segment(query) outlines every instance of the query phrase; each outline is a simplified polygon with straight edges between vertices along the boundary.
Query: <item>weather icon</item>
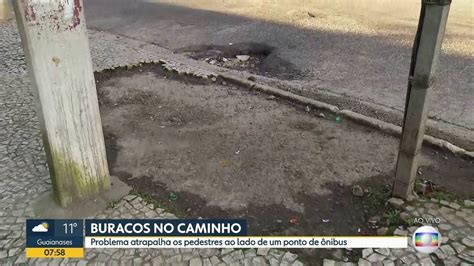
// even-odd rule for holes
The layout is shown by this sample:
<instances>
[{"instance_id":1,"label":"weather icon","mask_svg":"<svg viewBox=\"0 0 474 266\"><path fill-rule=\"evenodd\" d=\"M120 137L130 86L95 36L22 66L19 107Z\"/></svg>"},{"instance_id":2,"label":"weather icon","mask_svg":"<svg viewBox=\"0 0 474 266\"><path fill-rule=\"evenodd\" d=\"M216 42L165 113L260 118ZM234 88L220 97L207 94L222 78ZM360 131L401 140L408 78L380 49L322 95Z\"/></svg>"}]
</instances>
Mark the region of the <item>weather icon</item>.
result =
<instances>
[{"instance_id":1,"label":"weather icon","mask_svg":"<svg viewBox=\"0 0 474 266\"><path fill-rule=\"evenodd\" d=\"M32 232L48 232L48 228L49 226L47 222L44 222L40 223L41 224L35 226L34 228L33 226Z\"/></svg>"}]
</instances>

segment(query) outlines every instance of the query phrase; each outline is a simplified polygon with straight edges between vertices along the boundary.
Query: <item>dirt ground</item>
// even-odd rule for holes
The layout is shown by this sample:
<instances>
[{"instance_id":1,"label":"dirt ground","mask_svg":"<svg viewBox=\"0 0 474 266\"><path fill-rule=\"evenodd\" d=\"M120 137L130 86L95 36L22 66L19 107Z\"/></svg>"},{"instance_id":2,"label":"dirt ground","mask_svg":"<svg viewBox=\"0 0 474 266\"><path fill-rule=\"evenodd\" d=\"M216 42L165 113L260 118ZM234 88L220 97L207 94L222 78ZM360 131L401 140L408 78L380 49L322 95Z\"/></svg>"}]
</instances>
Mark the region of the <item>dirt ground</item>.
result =
<instances>
[{"instance_id":1,"label":"dirt ground","mask_svg":"<svg viewBox=\"0 0 474 266\"><path fill-rule=\"evenodd\" d=\"M163 72L159 65L148 65L134 70L120 70L97 75L97 84L111 172L143 194L184 217L243 217L248 219L250 233L254 235L338 235L375 234L366 221L374 215L381 215L390 209L384 202L389 197L398 145L397 139L345 120L339 121L333 116L260 93L229 84L192 79ZM433 149L425 149L421 161L420 179L427 179L443 186L458 197L473 197L474 170L473 163ZM368 191L364 197L354 197L350 190L357 183Z\"/></svg>"}]
</instances>

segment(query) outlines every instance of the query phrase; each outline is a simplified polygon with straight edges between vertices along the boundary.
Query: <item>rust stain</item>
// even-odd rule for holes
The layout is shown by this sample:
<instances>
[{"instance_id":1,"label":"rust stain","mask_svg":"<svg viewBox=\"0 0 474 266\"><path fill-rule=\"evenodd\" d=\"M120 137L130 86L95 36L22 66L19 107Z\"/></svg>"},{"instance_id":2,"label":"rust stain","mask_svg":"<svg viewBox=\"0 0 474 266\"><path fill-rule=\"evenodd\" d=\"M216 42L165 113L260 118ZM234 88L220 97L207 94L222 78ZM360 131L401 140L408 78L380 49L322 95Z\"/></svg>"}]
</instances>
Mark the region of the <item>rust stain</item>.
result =
<instances>
[{"instance_id":1,"label":"rust stain","mask_svg":"<svg viewBox=\"0 0 474 266\"><path fill-rule=\"evenodd\" d=\"M34 9L32 5L30 0L22 0L22 4L24 8L24 10L25 20L28 22L35 22L36 20L36 14Z\"/></svg>"},{"instance_id":2,"label":"rust stain","mask_svg":"<svg viewBox=\"0 0 474 266\"><path fill-rule=\"evenodd\" d=\"M58 66L61 61L58 57L54 56L52 58L53 63L57 66Z\"/></svg>"},{"instance_id":3,"label":"rust stain","mask_svg":"<svg viewBox=\"0 0 474 266\"><path fill-rule=\"evenodd\" d=\"M74 0L73 17L73 23L72 27L74 28L78 25L80 24L80 14L82 9L81 2L80 0Z\"/></svg>"}]
</instances>

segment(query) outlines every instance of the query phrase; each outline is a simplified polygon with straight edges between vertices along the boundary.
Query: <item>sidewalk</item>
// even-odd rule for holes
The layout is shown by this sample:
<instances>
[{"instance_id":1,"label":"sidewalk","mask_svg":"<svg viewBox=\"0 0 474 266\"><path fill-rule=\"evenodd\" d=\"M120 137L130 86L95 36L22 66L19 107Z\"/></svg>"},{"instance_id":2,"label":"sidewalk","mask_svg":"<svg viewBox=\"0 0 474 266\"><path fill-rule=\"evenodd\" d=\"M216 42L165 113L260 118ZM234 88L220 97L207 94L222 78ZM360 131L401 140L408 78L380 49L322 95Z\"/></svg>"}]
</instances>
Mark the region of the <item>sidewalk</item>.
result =
<instances>
[{"instance_id":1,"label":"sidewalk","mask_svg":"<svg viewBox=\"0 0 474 266\"><path fill-rule=\"evenodd\" d=\"M32 203L51 192L51 187L28 78L23 61L23 54L19 44L19 38L12 22L10 25L0 24L0 28L4 37L0 42L0 125L0 258L1 264L25 263L24 250L25 234L24 230L25 218L34 217ZM362 252L362 258L358 261L359 265L380 264L388 265L397 263L429 265L434 262L452 265L464 262L474 263L474 239L472 202L466 201L463 205L441 201L418 206L406 205L396 206L401 209L400 216L406 219L413 217L429 215L438 215L443 218L443 222L439 227L446 238L443 246L436 254L429 257L416 254L412 247L406 250L368 249ZM295 254L276 250L219 250L215 249L197 250L112 250L87 250L87 259L98 264L142 265L147 263L157 265L167 264L176 265L302 265ZM143 50L135 41L105 33L90 31L90 38L93 60L96 71L122 66L135 65L142 62L163 60L162 54ZM175 218L175 215L155 206L135 195L129 195L110 208L96 215L97 218ZM167 67L179 70L197 76L211 78L211 73L198 67L183 64L178 61L168 60ZM391 167L391 163L376 162L369 166L373 172L384 172ZM336 260L344 261L343 257L336 255L323 261L325 265L339 265ZM388 148L396 144L396 140L384 136L378 137L387 144L379 144ZM60 264L58 260L32 260L28 263ZM410 236L413 228L400 229L395 233ZM87 261L63 260L62 264L76 263L82 265ZM167 81L160 79L161 83L172 82L176 87L181 86L175 81ZM279 103L270 100L268 104L276 108ZM393 159L394 153L378 160ZM317 265L321 262L309 261L307 265ZM271 183L261 185L271 190ZM216 84L217 90L226 90ZM330 123L320 120L321 125ZM199 185L192 190L200 191ZM104 119L111 118L103 113ZM304 129L305 125L301 124L299 129ZM367 132L368 136L375 133ZM415 204L424 203L420 201Z\"/></svg>"}]
</instances>

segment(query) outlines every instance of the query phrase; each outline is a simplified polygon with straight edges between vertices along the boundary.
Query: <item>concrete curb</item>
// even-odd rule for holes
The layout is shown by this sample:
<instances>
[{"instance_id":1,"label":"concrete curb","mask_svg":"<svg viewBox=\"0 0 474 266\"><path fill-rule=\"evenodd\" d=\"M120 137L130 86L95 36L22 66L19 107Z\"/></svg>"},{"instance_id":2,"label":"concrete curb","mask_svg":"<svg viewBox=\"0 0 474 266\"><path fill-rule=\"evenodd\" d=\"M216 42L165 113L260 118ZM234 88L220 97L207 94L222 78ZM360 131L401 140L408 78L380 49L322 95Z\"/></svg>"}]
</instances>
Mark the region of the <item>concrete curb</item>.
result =
<instances>
[{"instance_id":1,"label":"concrete curb","mask_svg":"<svg viewBox=\"0 0 474 266\"><path fill-rule=\"evenodd\" d=\"M264 84L262 84L227 73L212 71L204 71L203 73L193 72L192 67L188 68L184 71L179 68L175 63L164 60L146 60L141 62L124 66L118 66L100 70L95 72L100 72L108 70L112 70L118 68L125 68L129 69L146 64L158 64L162 66L164 70L174 72L180 75L186 75L207 80L214 82L219 78L227 82L231 83L251 89L255 89L267 94L269 94L320 110L324 110L336 114L341 115L357 123L365 125L393 136L400 137L402 130L400 126L390 123L345 109L341 111L337 106L322 102L287 91ZM433 147L448 151L460 157L467 159L474 159L474 151L468 151L445 140L441 139L425 134L424 139L424 143ZM179 63L180 66L186 65Z\"/></svg>"},{"instance_id":2,"label":"concrete curb","mask_svg":"<svg viewBox=\"0 0 474 266\"><path fill-rule=\"evenodd\" d=\"M376 129L388 134L395 136L400 137L403 129L399 126L392 124L348 110L341 110L336 106L305 97L283 90L266 85L259 84L255 82L230 75L221 73L218 76L227 81L231 82L250 88L259 90L265 93L271 94L275 96L291 100L295 102L313 107L317 109L325 110L333 113L341 115L353 121ZM456 155L465 158L474 159L474 151L468 151L449 142L429 135L424 135L424 143L441 149L447 150Z\"/></svg>"}]
</instances>

